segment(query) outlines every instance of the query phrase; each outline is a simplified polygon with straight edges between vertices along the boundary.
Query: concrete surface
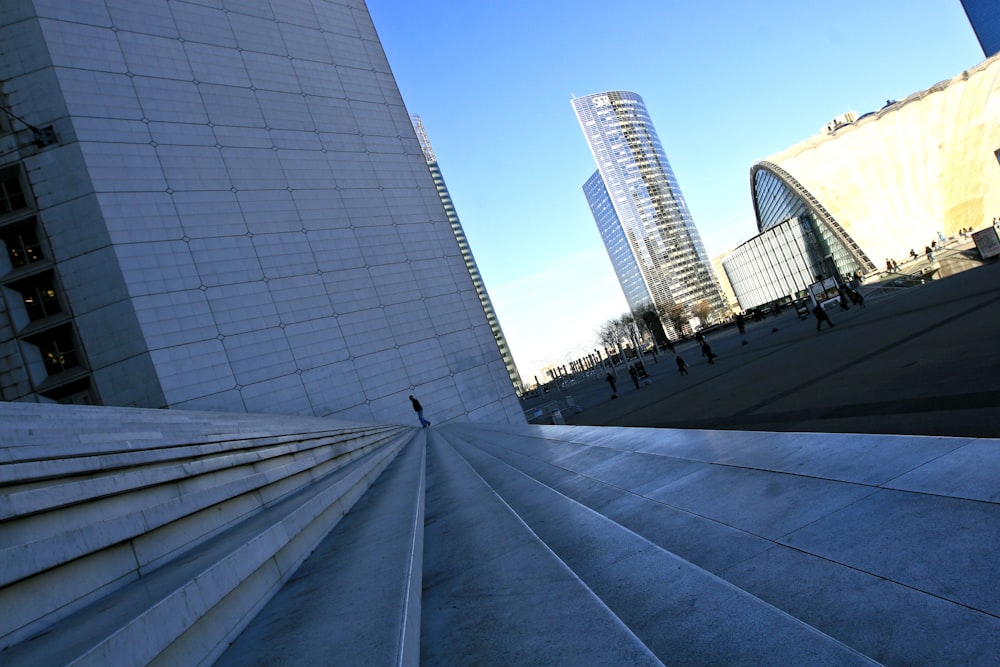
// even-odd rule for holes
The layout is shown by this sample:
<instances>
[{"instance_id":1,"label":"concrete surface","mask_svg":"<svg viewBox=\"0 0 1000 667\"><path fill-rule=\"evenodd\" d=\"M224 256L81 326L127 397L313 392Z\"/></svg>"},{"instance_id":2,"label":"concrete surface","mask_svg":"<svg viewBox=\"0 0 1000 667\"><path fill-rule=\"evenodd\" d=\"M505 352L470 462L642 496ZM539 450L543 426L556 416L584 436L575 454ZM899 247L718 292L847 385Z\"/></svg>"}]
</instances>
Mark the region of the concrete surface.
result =
<instances>
[{"instance_id":1,"label":"concrete surface","mask_svg":"<svg viewBox=\"0 0 1000 667\"><path fill-rule=\"evenodd\" d=\"M940 435L1000 437L1000 309L1000 264L989 264L923 285L891 292L871 292L865 307L830 311L835 327L817 332L815 319L799 320L791 310L747 325L744 337L734 327L707 335L718 359L710 366L693 342L682 343L677 350L690 366L689 376L679 376L672 354L660 354L658 364L647 358L648 383L635 390L626 369L618 366L618 399L611 401L604 370L560 391L582 408L582 412L562 411L566 423L580 425ZM526 407L559 399L560 392L551 392L542 398L525 401Z\"/></svg>"}]
</instances>

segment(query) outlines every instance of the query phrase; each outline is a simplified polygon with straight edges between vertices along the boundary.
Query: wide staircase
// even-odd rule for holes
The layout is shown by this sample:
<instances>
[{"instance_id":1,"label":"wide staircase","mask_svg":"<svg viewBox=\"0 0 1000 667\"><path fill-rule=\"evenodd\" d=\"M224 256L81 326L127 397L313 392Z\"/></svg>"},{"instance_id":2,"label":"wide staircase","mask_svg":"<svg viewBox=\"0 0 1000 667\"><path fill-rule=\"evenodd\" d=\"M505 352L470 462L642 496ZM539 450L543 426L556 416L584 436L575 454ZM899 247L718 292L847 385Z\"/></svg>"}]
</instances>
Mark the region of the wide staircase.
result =
<instances>
[{"instance_id":1,"label":"wide staircase","mask_svg":"<svg viewBox=\"0 0 1000 667\"><path fill-rule=\"evenodd\" d=\"M1000 475L1000 441L982 439L539 426L446 424L426 430L305 418L0 403L0 665L658 665L996 664L1000 651Z\"/></svg>"}]
</instances>

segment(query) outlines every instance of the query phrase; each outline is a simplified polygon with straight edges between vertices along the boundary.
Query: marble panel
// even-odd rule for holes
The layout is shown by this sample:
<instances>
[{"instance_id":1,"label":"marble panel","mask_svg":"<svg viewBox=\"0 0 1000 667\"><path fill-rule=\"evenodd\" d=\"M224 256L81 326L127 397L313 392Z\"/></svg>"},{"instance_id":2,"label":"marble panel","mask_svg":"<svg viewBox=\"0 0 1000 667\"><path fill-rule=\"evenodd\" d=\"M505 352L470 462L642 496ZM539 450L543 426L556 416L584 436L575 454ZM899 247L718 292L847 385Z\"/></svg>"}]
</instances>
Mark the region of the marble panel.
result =
<instances>
[{"instance_id":1,"label":"marble panel","mask_svg":"<svg viewBox=\"0 0 1000 667\"><path fill-rule=\"evenodd\" d=\"M276 234L255 234L252 239L254 248L266 279L283 278L300 275L304 273L314 273L318 270L305 233L284 232Z\"/></svg>"},{"instance_id":2,"label":"marble panel","mask_svg":"<svg viewBox=\"0 0 1000 667\"><path fill-rule=\"evenodd\" d=\"M186 236L193 238L204 238L222 236L237 236L246 234L248 230L239 204L233 192L226 191L182 191L173 193L172 198Z\"/></svg>"},{"instance_id":3,"label":"marble panel","mask_svg":"<svg viewBox=\"0 0 1000 667\"><path fill-rule=\"evenodd\" d=\"M279 31L276 22L272 19L248 15L237 12L230 12L228 16L229 22L237 41L237 46L242 49L245 61L250 54L267 54L282 57L287 57L288 53Z\"/></svg>"},{"instance_id":4,"label":"marble panel","mask_svg":"<svg viewBox=\"0 0 1000 667\"><path fill-rule=\"evenodd\" d=\"M350 356L336 317L323 317L286 325L285 332L298 369L303 371L320 368L329 364L348 360Z\"/></svg>"},{"instance_id":5,"label":"marble panel","mask_svg":"<svg viewBox=\"0 0 1000 667\"><path fill-rule=\"evenodd\" d=\"M224 337L222 342L238 385L248 385L295 373L297 368L286 338L282 329L276 328L258 329Z\"/></svg>"},{"instance_id":6,"label":"marble panel","mask_svg":"<svg viewBox=\"0 0 1000 667\"><path fill-rule=\"evenodd\" d=\"M231 284L246 283L262 280L264 275L250 238L243 236L196 238L189 242L191 255L197 265L202 284L208 287Z\"/></svg>"},{"instance_id":7,"label":"marble panel","mask_svg":"<svg viewBox=\"0 0 1000 667\"><path fill-rule=\"evenodd\" d=\"M183 44L174 38L161 37L119 30L117 36L129 72L135 75L184 81L191 81L193 74Z\"/></svg>"},{"instance_id":8,"label":"marble panel","mask_svg":"<svg viewBox=\"0 0 1000 667\"><path fill-rule=\"evenodd\" d=\"M120 30L172 38L178 38L179 34L169 4L153 2L145 3L137 3L132 0L106 0L106 6L111 18L112 24Z\"/></svg>"},{"instance_id":9,"label":"marble panel","mask_svg":"<svg viewBox=\"0 0 1000 667\"><path fill-rule=\"evenodd\" d=\"M223 47L236 47L236 40L226 14L222 11L221 2L218 7L211 7L203 3L173 2L168 5L181 38L189 42L195 42Z\"/></svg>"},{"instance_id":10,"label":"marble panel","mask_svg":"<svg viewBox=\"0 0 1000 667\"><path fill-rule=\"evenodd\" d=\"M280 321L270 293L264 282L248 282L209 288L205 292L219 330L221 335L234 335L259 328L280 326Z\"/></svg>"}]
</instances>

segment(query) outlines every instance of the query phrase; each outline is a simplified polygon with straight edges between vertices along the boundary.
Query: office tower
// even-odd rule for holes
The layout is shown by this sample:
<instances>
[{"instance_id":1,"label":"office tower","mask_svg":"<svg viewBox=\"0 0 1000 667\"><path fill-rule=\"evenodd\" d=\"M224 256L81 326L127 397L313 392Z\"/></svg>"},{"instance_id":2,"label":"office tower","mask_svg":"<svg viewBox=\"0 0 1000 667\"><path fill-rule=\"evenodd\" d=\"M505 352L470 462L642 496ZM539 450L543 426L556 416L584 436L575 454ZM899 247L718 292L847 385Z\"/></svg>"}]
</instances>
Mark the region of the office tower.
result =
<instances>
[{"instance_id":1,"label":"office tower","mask_svg":"<svg viewBox=\"0 0 1000 667\"><path fill-rule=\"evenodd\" d=\"M962 0L963 7L986 57L990 57L1000 52L1000 5L994 0Z\"/></svg>"},{"instance_id":2,"label":"office tower","mask_svg":"<svg viewBox=\"0 0 1000 667\"><path fill-rule=\"evenodd\" d=\"M584 191L629 305L635 314L653 304L661 313L679 305L690 315L692 306L705 301L716 318L724 315L723 299L708 258L662 146L640 96L626 91L610 91L573 99L572 104L598 167L597 171L586 183Z\"/></svg>"},{"instance_id":3,"label":"office tower","mask_svg":"<svg viewBox=\"0 0 1000 667\"><path fill-rule=\"evenodd\" d=\"M161 2L42 2L19 0L5 4L0 20L3 123L0 127L0 287L0 399L323 415L368 421L416 423L407 395L417 394L432 420L523 421L518 401L363 0L280 0L227 3Z\"/></svg>"},{"instance_id":4,"label":"office tower","mask_svg":"<svg viewBox=\"0 0 1000 667\"><path fill-rule=\"evenodd\" d=\"M451 198L422 121L419 115L411 115L411 119L427 164L461 250L464 261L476 288L477 293L507 370L508 374L517 394L521 396L524 392L523 384L486 288Z\"/></svg>"}]
</instances>

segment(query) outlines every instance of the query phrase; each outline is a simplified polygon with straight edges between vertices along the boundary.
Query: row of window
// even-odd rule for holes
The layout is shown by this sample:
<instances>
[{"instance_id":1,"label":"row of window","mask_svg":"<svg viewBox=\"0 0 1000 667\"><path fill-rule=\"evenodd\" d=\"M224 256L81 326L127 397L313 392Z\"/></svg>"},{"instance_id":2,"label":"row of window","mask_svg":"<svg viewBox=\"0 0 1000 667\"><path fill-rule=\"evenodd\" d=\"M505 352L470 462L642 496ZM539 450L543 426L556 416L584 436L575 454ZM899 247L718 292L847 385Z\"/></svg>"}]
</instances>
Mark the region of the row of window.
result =
<instances>
[{"instance_id":1,"label":"row of window","mask_svg":"<svg viewBox=\"0 0 1000 667\"><path fill-rule=\"evenodd\" d=\"M0 243L4 247L0 259L0 284L3 288L7 316L20 348L32 383L43 397L62 402L90 402L90 388L73 323L66 316L56 272L47 255L39 222L32 207L30 193L25 186L19 164L0 169ZM7 384L0 376L0 388Z\"/></svg>"}]
</instances>

